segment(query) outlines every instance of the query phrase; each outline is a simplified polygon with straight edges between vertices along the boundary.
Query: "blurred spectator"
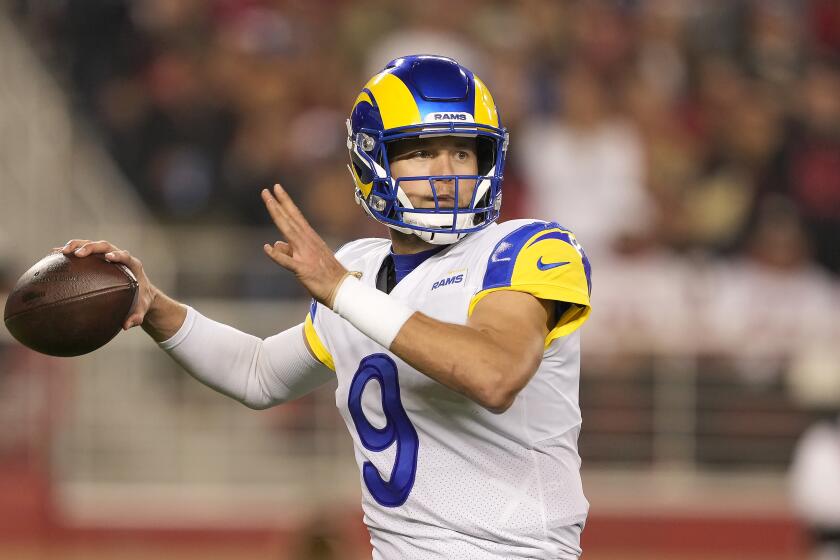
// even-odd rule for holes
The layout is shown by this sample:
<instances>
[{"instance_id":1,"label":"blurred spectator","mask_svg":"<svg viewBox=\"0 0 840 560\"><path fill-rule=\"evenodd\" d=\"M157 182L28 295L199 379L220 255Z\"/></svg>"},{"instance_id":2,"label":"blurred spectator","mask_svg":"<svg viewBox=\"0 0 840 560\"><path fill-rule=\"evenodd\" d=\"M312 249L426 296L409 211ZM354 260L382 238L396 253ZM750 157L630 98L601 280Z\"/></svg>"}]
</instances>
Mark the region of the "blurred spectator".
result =
<instances>
[{"instance_id":1,"label":"blurred spectator","mask_svg":"<svg viewBox=\"0 0 840 560\"><path fill-rule=\"evenodd\" d=\"M777 88L780 92L794 84L801 65L803 22L800 3L772 0L772 1L752 3L747 25L747 64L758 78Z\"/></svg>"},{"instance_id":2,"label":"blurred spectator","mask_svg":"<svg viewBox=\"0 0 840 560\"><path fill-rule=\"evenodd\" d=\"M276 108L251 112L241 115L231 146L223 161L223 177L225 198L229 204L225 212L233 211L239 221L253 225L271 223L258 194L260 189L281 182L289 192L294 193L299 189L302 181L297 163L291 159L293 138L288 132L288 111L278 104Z\"/></svg>"},{"instance_id":3,"label":"blurred spectator","mask_svg":"<svg viewBox=\"0 0 840 560\"><path fill-rule=\"evenodd\" d=\"M808 528L812 543L812 560L840 560L840 418L835 417L818 422L807 430L800 439L795 449L790 473L792 498L795 511Z\"/></svg>"},{"instance_id":4,"label":"blurred spectator","mask_svg":"<svg viewBox=\"0 0 840 560\"><path fill-rule=\"evenodd\" d=\"M673 246L716 252L728 252L743 247L744 229L754 205L757 189L767 178L770 161L778 151L782 136L782 126L778 106L771 93L757 84L731 74L729 69L724 70L724 76L710 79L709 88L718 90L713 99L705 102L708 114L703 116L703 134L710 139L703 153L694 153L697 158L694 176L686 178L678 195L677 211L670 218L667 241ZM728 87L721 84L727 79L733 80ZM726 89L731 90L726 95L719 92Z\"/></svg>"},{"instance_id":5,"label":"blurred spectator","mask_svg":"<svg viewBox=\"0 0 840 560\"><path fill-rule=\"evenodd\" d=\"M581 240L593 261L608 258L623 237L646 235L654 210L644 185L643 157L641 139L633 123L612 113L602 84L589 69L577 65L564 73L560 85L562 110L550 118L523 126L517 148L530 193L526 215L558 222L574 231Z\"/></svg>"},{"instance_id":6,"label":"blurred spectator","mask_svg":"<svg viewBox=\"0 0 840 560\"><path fill-rule=\"evenodd\" d=\"M314 171L315 175L310 180L301 200L313 225L325 239L337 242L348 237L361 237L365 236L380 237L387 235L382 226L373 220L368 220L359 214L360 208L355 202L352 189L347 188L348 169L339 161L334 161L329 165L323 165Z\"/></svg>"},{"instance_id":7,"label":"blurred spectator","mask_svg":"<svg viewBox=\"0 0 840 560\"><path fill-rule=\"evenodd\" d=\"M158 217L178 222L235 223L264 228L269 223L258 195L259 189L280 181L336 245L356 235L382 234L352 203L352 186L345 174L344 120L364 78L396 56L424 51L453 56L477 72L493 90L512 139L505 175L504 218L531 216L558 221L576 232L595 263L623 256L645 261L671 251L681 255L739 256L751 252L766 201L780 195L791 203L804 233L804 253L833 273L840 272L840 30L840 10L832 0L688 3L671 0L562 2L527 0L518 3L432 0L397 4L386 0L287 2L280 0L121 0L90 2L70 1L59 3L18 3L14 6L47 59L70 84L77 100L97 125L120 166Z\"/></svg>"},{"instance_id":8,"label":"blurred spectator","mask_svg":"<svg viewBox=\"0 0 840 560\"><path fill-rule=\"evenodd\" d=\"M688 86L688 63L681 35L685 4L667 1L647 2L640 8L639 21L639 33L637 51L637 66L639 74L652 89L652 93L666 102L666 107L672 105L674 101L684 94Z\"/></svg>"},{"instance_id":9,"label":"blurred spectator","mask_svg":"<svg viewBox=\"0 0 840 560\"><path fill-rule=\"evenodd\" d=\"M781 193L790 198L801 216L817 261L834 273L840 273L840 186L840 73L836 65L817 62L810 65L800 86L796 117L787 136L773 173L774 180L769 186L768 191Z\"/></svg>"},{"instance_id":10,"label":"blurred spectator","mask_svg":"<svg viewBox=\"0 0 840 560\"><path fill-rule=\"evenodd\" d=\"M445 0L425 0L421 2L410 2L402 3L399 11L398 24L383 28L384 33L371 35L375 40L368 47L365 58L362 75L372 76L382 70L387 62L407 54L437 54L452 57L484 78L487 74L488 64L473 45L470 34L464 28L464 23L471 21L479 7L475 0L463 0L459 2L452 2Z\"/></svg>"},{"instance_id":11,"label":"blurred spectator","mask_svg":"<svg viewBox=\"0 0 840 560\"><path fill-rule=\"evenodd\" d=\"M840 57L840 4L833 0L811 0L805 3L807 13L806 17L807 33L804 38L806 43L816 55L830 57Z\"/></svg>"},{"instance_id":12,"label":"blurred spectator","mask_svg":"<svg viewBox=\"0 0 840 560\"><path fill-rule=\"evenodd\" d=\"M761 206L756 226L748 239L746 257L712 268L708 277L708 310L716 346L737 361L738 370L753 381L761 383L778 379L792 360L797 360L808 354L828 355L840 361L840 355L835 349L838 332L836 323L837 293L830 277L811 262L807 239L800 220L792 206L783 198L768 198Z\"/></svg>"}]
</instances>

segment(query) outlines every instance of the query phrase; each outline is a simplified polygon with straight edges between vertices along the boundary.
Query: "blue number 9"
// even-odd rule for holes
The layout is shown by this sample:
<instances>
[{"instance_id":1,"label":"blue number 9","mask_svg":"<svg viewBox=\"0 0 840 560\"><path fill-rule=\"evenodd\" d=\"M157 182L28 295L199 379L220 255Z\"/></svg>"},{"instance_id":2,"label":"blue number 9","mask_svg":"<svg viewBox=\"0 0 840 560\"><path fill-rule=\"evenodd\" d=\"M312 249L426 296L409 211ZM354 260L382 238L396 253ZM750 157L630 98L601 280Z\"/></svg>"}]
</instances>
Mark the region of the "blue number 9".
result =
<instances>
[{"instance_id":1,"label":"blue number 9","mask_svg":"<svg viewBox=\"0 0 840 560\"><path fill-rule=\"evenodd\" d=\"M396 363L386 354L378 353L363 358L351 383L348 400L348 408L362 444L366 449L376 452L385 450L396 441L397 446L395 463L389 480L385 481L372 463L367 460L363 465L363 479L370 493L379 504L388 507L398 507L406 501L414 483L418 457L419 441L416 430L411 423L401 402ZM373 379L377 380L381 388L382 404L387 424L381 429L373 426L364 415L361 402L364 389L367 383Z\"/></svg>"}]
</instances>

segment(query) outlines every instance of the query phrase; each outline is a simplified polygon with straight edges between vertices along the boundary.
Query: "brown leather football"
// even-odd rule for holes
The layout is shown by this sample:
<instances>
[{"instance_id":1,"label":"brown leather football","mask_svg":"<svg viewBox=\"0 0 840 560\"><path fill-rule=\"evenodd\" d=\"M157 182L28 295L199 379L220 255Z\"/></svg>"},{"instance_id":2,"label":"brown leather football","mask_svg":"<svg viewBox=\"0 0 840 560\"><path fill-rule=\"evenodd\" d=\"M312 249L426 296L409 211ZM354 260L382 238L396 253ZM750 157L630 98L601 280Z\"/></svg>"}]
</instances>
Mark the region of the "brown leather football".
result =
<instances>
[{"instance_id":1,"label":"brown leather football","mask_svg":"<svg viewBox=\"0 0 840 560\"><path fill-rule=\"evenodd\" d=\"M138 281L125 265L109 262L97 254L81 258L53 252L42 259L23 274L11 292L5 305L4 318L6 327L17 340L31 349L53 356L76 356L88 353L106 344L120 331L137 296Z\"/></svg>"}]
</instances>

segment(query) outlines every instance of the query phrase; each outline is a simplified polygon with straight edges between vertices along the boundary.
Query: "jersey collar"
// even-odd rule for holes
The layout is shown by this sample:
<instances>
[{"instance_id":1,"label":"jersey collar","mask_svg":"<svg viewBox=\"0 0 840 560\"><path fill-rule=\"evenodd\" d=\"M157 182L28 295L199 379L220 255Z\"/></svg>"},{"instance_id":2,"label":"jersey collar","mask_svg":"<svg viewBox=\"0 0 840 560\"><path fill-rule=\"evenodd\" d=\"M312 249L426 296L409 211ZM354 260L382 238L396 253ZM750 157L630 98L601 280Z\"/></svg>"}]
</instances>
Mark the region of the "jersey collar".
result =
<instances>
[{"instance_id":1,"label":"jersey collar","mask_svg":"<svg viewBox=\"0 0 840 560\"><path fill-rule=\"evenodd\" d=\"M406 276L426 260L439 252L448 246L442 245L432 249L412 254L395 254L392 247L390 254L394 264L395 275L396 283L398 283Z\"/></svg>"}]
</instances>

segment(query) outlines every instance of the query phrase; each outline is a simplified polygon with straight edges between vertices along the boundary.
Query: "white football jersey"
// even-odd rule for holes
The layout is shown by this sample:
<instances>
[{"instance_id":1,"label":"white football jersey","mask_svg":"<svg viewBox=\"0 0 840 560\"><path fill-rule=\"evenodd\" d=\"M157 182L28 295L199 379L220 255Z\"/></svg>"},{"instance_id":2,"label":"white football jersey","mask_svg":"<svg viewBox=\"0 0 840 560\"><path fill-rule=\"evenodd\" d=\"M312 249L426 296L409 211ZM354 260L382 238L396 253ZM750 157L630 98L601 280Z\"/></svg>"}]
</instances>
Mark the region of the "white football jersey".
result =
<instances>
[{"instance_id":1,"label":"white football jersey","mask_svg":"<svg viewBox=\"0 0 840 560\"><path fill-rule=\"evenodd\" d=\"M414 369L321 304L313 304L305 324L306 337L318 358L337 373L336 403L352 437L361 477L365 521L370 531L374 559L571 559L580 556L580 535L589 507L582 491L577 441L581 423L578 395L580 356L579 327L589 315L590 265L573 234L556 224L529 220L516 220L492 225L433 255L402 279L390 294L433 319L464 325L475 304L489 292L505 289L521 291L558 302L558 322L547 338L543 359L536 373L505 413L495 414ZM391 249L389 239L363 239L344 246L336 255L347 269L363 272L362 281L375 287L378 270Z\"/></svg>"}]
</instances>

